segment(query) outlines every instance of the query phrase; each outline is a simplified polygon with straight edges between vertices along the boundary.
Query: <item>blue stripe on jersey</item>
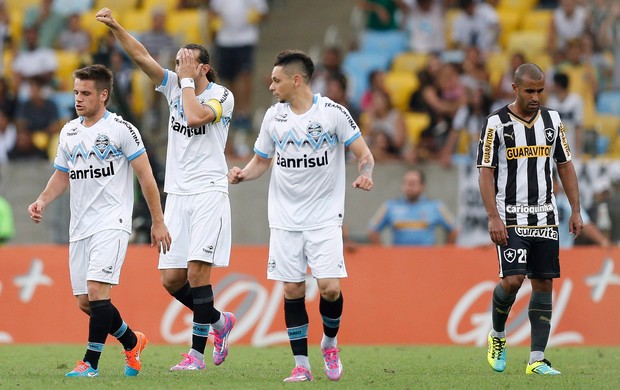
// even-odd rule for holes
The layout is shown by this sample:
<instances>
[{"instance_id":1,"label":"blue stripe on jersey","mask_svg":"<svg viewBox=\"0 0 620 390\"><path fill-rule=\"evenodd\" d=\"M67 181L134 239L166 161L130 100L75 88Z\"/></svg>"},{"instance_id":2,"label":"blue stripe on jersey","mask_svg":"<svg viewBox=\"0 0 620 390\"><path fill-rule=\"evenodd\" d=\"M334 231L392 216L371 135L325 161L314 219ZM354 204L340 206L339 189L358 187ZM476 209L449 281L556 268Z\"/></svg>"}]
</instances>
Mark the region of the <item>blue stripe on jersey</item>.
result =
<instances>
[{"instance_id":1,"label":"blue stripe on jersey","mask_svg":"<svg viewBox=\"0 0 620 390\"><path fill-rule=\"evenodd\" d=\"M103 119L107 119L111 113L109 113L111 112L106 110L106 112L104 114Z\"/></svg>"},{"instance_id":2,"label":"blue stripe on jersey","mask_svg":"<svg viewBox=\"0 0 620 390\"><path fill-rule=\"evenodd\" d=\"M261 157L266 159L270 157L266 154L262 152L255 148L254 147L254 152Z\"/></svg>"},{"instance_id":3,"label":"blue stripe on jersey","mask_svg":"<svg viewBox=\"0 0 620 390\"><path fill-rule=\"evenodd\" d=\"M87 347L87 349L93 351L98 352L102 352L104 345L105 344L101 343L88 342Z\"/></svg>"},{"instance_id":4,"label":"blue stripe on jersey","mask_svg":"<svg viewBox=\"0 0 620 390\"><path fill-rule=\"evenodd\" d=\"M296 327L288 328L287 329L288 336L290 341L296 340L305 339L307 338L308 330L308 324L307 324L300 326Z\"/></svg>"},{"instance_id":5,"label":"blue stripe on jersey","mask_svg":"<svg viewBox=\"0 0 620 390\"><path fill-rule=\"evenodd\" d=\"M121 326L117 331L112 334L114 336L112 337L118 338L122 336L126 331L128 327L124 320Z\"/></svg>"},{"instance_id":6,"label":"blue stripe on jersey","mask_svg":"<svg viewBox=\"0 0 620 390\"><path fill-rule=\"evenodd\" d=\"M208 90L212 89L210 88L215 84L212 82L210 82L207 87L206 89Z\"/></svg>"},{"instance_id":7,"label":"blue stripe on jersey","mask_svg":"<svg viewBox=\"0 0 620 390\"><path fill-rule=\"evenodd\" d=\"M169 70L164 69L164 75L163 79L161 83L161 86L166 86L166 85L168 81L168 74Z\"/></svg>"},{"instance_id":8,"label":"blue stripe on jersey","mask_svg":"<svg viewBox=\"0 0 620 390\"><path fill-rule=\"evenodd\" d=\"M322 316L323 324L328 327L331 328L339 328L341 320L341 317L335 319L324 316Z\"/></svg>"},{"instance_id":9,"label":"blue stripe on jersey","mask_svg":"<svg viewBox=\"0 0 620 390\"><path fill-rule=\"evenodd\" d=\"M60 166L56 164L54 164L54 168L63 172L68 173L69 171L69 169L65 167Z\"/></svg>"},{"instance_id":10,"label":"blue stripe on jersey","mask_svg":"<svg viewBox=\"0 0 620 390\"><path fill-rule=\"evenodd\" d=\"M210 329L210 324L202 324L194 322L193 323L192 330L192 334L197 336L204 337L208 337Z\"/></svg>"},{"instance_id":11,"label":"blue stripe on jersey","mask_svg":"<svg viewBox=\"0 0 620 390\"><path fill-rule=\"evenodd\" d=\"M344 143L346 147L347 147L358 138L361 136L361 133L359 132L354 135L348 140Z\"/></svg>"},{"instance_id":12,"label":"blue stripe on jersey","mask_svg":"<svg viewBox=\"0 0 620 390\"><path fill-rule=\"evenodd\" d=\"M318 94L315 94L313 97L313 101L312 103L313 105L317 103L318 101Z\"/></svg>"},{"instance_id":13,"label":"blue stripe on jersey","mask_svg":"<svg viewBox=\"0 0 620 390\"><path fill-rule=\"evenodd\" d=\"M142 154L146 151L145 148L142 148L130 156L127 157L128 160L131 161L136 158Z\"/></svg>"}]
</instances>

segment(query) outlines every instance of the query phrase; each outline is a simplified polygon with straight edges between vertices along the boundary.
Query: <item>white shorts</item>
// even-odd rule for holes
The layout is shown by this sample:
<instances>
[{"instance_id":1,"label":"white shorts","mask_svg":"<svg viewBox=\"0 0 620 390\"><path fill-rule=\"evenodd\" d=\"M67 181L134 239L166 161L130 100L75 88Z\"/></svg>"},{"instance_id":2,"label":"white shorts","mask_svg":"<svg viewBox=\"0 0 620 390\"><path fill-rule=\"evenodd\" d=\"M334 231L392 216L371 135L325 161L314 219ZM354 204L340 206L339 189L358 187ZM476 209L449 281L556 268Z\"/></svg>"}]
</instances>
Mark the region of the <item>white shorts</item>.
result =
<instances>
[{"instance_id":1,"label":"white shorts","mask_svg":"<svg viewBox=\"0 0 620 390\"><path fill-rule=\"evenodd\" d=\"M72 289L74 295L88 294L87 281L94 281L116 285L119 283L121 269L125 259L130 234L123 230L111 229L96 233L89 237L69 243L69 266Z\"/></svg>"},{"instance_id":2,"label":"white shorts","mask_svg":"<svg viewBox=\"0 0 620 390\"><path fill-rule=\"evenodd\" d=\"M301 282L306 280L307 268L310 268L312 276L317 279L336 278L342 278L347 277L343 251L342 227L335 226L309 231L290 231L272 228L270 230L269 257L267 271L267 279L288 282Z\"/></svg>"},{"instance_id":3,"label":"white shorts","mask_svg":"<svg viewBox=\"0 0 620 390\"><path fill-rule=\"evenodd\" d=\"M226 267L229 263L231 247L231 219L230 204L228 194L218 191L211 191L203 193L190 195L167 194L164 219L171 235L172 241L170 250L165 254L160 254L158 269L172 269L187 268L187 261L196 260L210 263L216 267Z\"/></svg>"}]
</instances>

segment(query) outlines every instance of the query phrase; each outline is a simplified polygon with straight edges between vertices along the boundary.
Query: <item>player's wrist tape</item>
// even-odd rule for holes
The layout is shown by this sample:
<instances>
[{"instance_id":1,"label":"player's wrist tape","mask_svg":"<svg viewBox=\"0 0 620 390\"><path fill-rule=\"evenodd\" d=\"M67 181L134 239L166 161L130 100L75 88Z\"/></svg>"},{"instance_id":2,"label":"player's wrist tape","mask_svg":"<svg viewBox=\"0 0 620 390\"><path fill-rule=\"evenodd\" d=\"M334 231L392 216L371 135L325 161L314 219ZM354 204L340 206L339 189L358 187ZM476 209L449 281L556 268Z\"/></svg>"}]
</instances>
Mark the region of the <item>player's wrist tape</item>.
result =
<instances>
[{"instance_id":1,"label":"player's wrist tape","mask_svg":"<svg viewBox=\"0 0 620 390\"><path fill-rule=\"evenodd\" d=\"M206 107L207 106L212 109L215 114L215 118L212 122L212 123L216 123L220 121L221 120L222 112L222 105L218 99L212 98L213 99L209 99L206 103Z\"/></svg>"},{"instance_id":2,"label":"player's wrist tape","mask_svg":"<svg viewBox=\"0 0 620 390\"><path fill-rule=\"evenodd\" d=\"M195 89L195 87L194 80L191 78L182 78L180 82L181 88L181 89L188 88Z\"/></svg>"}]
</instances>

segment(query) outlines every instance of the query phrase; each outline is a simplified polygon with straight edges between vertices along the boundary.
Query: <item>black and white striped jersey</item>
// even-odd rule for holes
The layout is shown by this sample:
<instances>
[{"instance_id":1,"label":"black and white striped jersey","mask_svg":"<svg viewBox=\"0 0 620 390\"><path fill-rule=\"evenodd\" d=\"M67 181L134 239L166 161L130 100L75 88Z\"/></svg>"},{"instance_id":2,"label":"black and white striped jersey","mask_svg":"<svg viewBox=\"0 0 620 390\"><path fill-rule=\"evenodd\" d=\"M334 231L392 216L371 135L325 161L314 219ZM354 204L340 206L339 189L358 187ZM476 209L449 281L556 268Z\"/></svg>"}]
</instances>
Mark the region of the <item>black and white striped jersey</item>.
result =
<instances>
[{"instance_id":1,"label":"black and white striped jersey","mask_svg":"<svg viewBox=\"0 0 620 390\"><path fill-rule=\"evenodd\" d=\"M553 226L558 225L557 207L553 193L552 174L552 157L557 165L571 161L571 155L562 123L559 114L555 111L542 107L530 121L526 121L516 115L505 106L488 117L482 130L478 147L477 168L494 168L496 201L499 214L506 226Z\"/></svg>"}]
</instances>

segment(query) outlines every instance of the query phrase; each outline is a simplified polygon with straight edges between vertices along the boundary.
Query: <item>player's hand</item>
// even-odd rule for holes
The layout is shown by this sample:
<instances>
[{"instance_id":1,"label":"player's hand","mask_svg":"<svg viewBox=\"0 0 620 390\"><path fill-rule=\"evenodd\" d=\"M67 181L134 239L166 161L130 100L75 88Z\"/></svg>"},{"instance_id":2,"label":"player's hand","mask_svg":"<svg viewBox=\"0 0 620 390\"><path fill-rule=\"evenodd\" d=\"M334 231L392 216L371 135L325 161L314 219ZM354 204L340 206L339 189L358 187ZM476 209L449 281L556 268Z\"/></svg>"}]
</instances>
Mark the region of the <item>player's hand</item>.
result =
<instances>
[{"instance_id":1,"label":"player's hand","mask_svg":"<svg viewBox=\"0 0 620 390\"><path fill-rule=\"evenodd\" d=\"M362 189L366 191L370 191L373 187L374 185L372 179L372 178L362 175L361 175L357 177L357 178L352 184L353 188L357 188Z\"/></svg>"},{"instance_id":2,"label":"player's hand","mask_svg":"<svg viewBox=\"0 0 620 390\"><path fill-rule=\"evenodd\" d=\"M153 223L151 230L151 246L157 246L158 252L166 254L169 250L171 245L171 237L169 231L164 223Z\"/></svg>"},{"instance_id":3,"label":"player's hand","mask_svg":"<svg viewBox=\"0 0 620 390\"><path fill-rule=\"evenodd\" d=\"M508 233L506 228L503 222L499 217L489 218L488 228L491 240L497 245L502 246L507 245L508 241Z\"/></svg>"},{"instance_id":4,"label":"player's hand","mask_svg":"<svg viewBox=\"0 0 620 390\"><path fill-rule=\"evenodd\" d=\"M195 58L193 50L184 48L179 51L178 61L179 61L177 72L180 79L184 78L188 78L197 79L200 75L200 70L203 65L198 63Z\"/></svg>"},{"instance_id":5,"label":"player's hand","mask_svg":"<svg viewBox=\"0 0 620 390\"><path fill-rule=\"evenodd\" d=\"M106 26L110 27L117 21L112 17L112 12L109 8L105 7L104 6L96 15L96 20L105 24Z\"/></svg>"},{"instance_id":6,"label":"player's hand","mask_svg":"<svg viewBox=\"0 0 620 390\"><path fill-rule=\"evenodd\" d=\"M573 238L576 238L580 236L583 230L584 225L581 217L579 213L574 213L570 215L569 224L569 233L573 235Z\"/></svg>"},{"instance_id":7,"label":"player's hand","mask_svg":"<svg viewBox=\"0 0 620 390\"><path fill-rule=\"evenodd\" d=\"M45 207L44 203L40 200L38 200L29 205L28 210L28 211L33 222L38 223L36 224L40 223L43 217L43 211Z\"/></svg>"},{"instance_id":8,"label":"player's hand","mask_svg":"<svg viewBox=\"0 0 620 390\"><path fill-rule=\"evenodd\" d=\"M234 167L230 169L228 175L228 180L230 184L238 184L239 182L243 181L243 178L242 169L236 166L234 166Z\"/></svg>"}]
</instances>

